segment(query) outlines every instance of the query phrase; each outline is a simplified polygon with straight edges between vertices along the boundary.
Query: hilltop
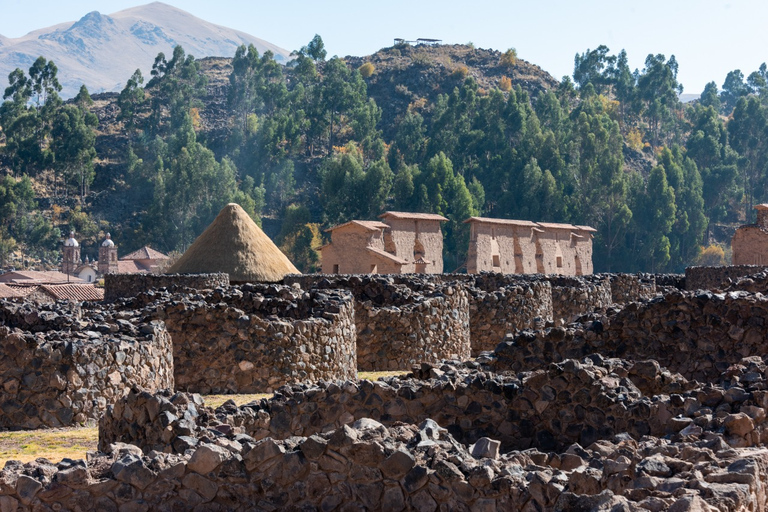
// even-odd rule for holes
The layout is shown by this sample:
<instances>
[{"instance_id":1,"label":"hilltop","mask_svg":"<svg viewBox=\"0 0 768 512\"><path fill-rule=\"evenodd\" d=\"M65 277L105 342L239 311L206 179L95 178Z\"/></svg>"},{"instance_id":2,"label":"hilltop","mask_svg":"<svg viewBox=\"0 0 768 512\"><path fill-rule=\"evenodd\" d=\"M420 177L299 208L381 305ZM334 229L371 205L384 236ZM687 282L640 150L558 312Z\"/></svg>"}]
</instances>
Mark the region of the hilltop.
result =
<instances>
[{"instance_id":1,"label":"hilltop","mask_svg":"<svg viewBox=\"0 0 768 512\"><path fill-rule=\"evenodd\" d=\"M472 77L477 83L481 90L487 91L498 86L503 77L509 78L512 88L518 85L533 97L556 86L559 82L543 69L522 59L517 59L515 66L508 68L500 64L502 52L496 50L476 48L466 45L416 45L403 44L379 50L373 55L362 57L347 57L343 59L354 69L368 62L374 66L373 74L367 79L368 92L383 109L382 124L386 134L387 127L392 127L395 118L403 114L409 105L432 104L439 94L450 93L455 87L460 86L467 77Z\"/></svg>"},{"instance_id":2,"label":"hilltop","mask_svg":"<svg viewBox=\"0 0 768 512\"><path fill-rule=\"evenodd\" d=\"M290 52L273 44L248 34L204 21L182 10L159 1L106 15L94 10L75 22L68 22L37 30L19 38L0 37L0 81L4 90L7 76L16 68L26 69L41 55L55 62L59 70L59 80L63 88L61 95L65 98L73 97L83 83L94 93L120 90L134 70L140 69L147 78L156 55L162 51L168 56L176 45L182 45L188 53L198 58L210 56L232 56L238 46L252 44L261 52L272 51L278 62L286 62Z\"/></svg>"}]
</instances>

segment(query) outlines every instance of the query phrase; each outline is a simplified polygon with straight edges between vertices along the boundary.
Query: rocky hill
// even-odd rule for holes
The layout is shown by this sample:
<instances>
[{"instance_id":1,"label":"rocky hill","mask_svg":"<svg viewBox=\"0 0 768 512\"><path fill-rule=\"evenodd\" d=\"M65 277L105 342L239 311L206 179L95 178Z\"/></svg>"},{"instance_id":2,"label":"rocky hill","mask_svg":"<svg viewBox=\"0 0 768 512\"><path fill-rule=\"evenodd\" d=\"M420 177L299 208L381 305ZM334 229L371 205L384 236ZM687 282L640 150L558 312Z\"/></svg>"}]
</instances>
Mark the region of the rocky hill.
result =
<instances>
[{"instance_id":1,"label":"rocky hill","mask_svg":"<svg viewBox=\"0 0 768 512\"><path fill-rule=\"evenodd\" d=\"M0 36L0 87L6 87L8 74L18 67L25 70L41 55L55 62L59 70L59 81L63 87L62 96L66 98L74 96L83 83L94 93L120 90L137 67L147 78L156 55L160 52L170 55L174 46L182 45L187 53L199 58L210 56L232 56L238 46L252 44L262 53L270 49L278 62L286 62L290 52L251 35L204 21L184 11L159 2L149 4L106 15L93 10L76 22L69 22L34 31L20 38L11 39Z\"/></svg>"},{"instance_id":2,"label":"rocky hill","mask_svg":"<svg viewBox=\"0 0 768 512\"><path fill-rule=\"evenodd\" d=\"M383 110L381 125L386 128L394 126L393 120L404 113L409 105L430 104L442 93L449 93L469 76L473 77L481 89L488 90L498 86L503 77L509 78L512 87L519 85L534 97L558 84L557 80L538 66L521 59L511 69L500 64L502 53L496 50L475 48L467 45L430 45L422 44L414 46L403 44L383 49L370 56L360 57L346 57L347 64L355 68L369 62L375 67L373 73L367 80L369 93Z\"/></svg>"}]
</instances>

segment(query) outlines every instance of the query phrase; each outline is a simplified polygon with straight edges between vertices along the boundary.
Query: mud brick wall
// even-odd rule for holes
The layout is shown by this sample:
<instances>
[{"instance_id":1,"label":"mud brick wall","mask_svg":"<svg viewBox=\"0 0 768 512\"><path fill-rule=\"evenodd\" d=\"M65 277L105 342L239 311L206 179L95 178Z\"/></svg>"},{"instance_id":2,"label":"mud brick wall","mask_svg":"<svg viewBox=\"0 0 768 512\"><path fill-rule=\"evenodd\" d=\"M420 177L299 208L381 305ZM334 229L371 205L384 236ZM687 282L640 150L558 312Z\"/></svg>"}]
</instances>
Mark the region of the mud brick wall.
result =
<instances>
[{"instance_id":1,"label":"mud brick wall","mask_svg":"<svg viewBox=\"0 0 768 512\"><path fill-rule=\"evenodd\" d=\"M14 306L5 304L0 314L3 320L0 330L0 429L28 429L69 426L99 419L106 409L135 386L157 390L174 387L171 339L161 321L148 323L121 321L99 322L80 320L71 316L50 311L37 311L29 304Z\"/></svg>"},{"instance_id":2,"label":"mud brick wall","mask_svg":"<svg viewBox=\"0 0 768 512\"><path fill-rule=\"evenodd\" d=\"M161 274L104 274L105 301L114 301L121 298L133 297L141 293L151 290L164 288L171 289L211 289L229 286L229 275L224 273L217 273L213 274L173 274L169 275Z\"/></svg>"}]
</instances>

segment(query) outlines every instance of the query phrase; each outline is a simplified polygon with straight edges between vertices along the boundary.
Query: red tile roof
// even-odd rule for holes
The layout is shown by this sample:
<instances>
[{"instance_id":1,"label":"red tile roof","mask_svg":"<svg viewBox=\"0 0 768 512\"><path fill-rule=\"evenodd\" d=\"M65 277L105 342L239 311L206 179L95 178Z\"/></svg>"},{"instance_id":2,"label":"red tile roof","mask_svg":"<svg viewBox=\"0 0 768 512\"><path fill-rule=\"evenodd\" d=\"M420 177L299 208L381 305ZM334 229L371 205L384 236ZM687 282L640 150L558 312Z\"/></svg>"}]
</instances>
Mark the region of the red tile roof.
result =
<instances>
[{"instance_id":1,"label":"red tile roof","mask_svg":"<svg viewBox=\"0 0 768 512\"><path fill-rule=\"evenodd\" d=\"M147 246L145 246L133 252L120 258L120 260L166 260L170 258L168 256Z\"/></svg>"},{"instance_id":2,"label":"red tile roof","mask_svg":"<svg viewBox=\"0 0 768 512\"><path fill-rule=\"evenodd\" d=\"M9 286L5 284L0 283L0 298L9 298L24 297L32 289L29 286L29 290L22 288Z\"/></svg>"},{"instance_id":3,"label":"red tile roof","mask_svg":"<svg viewBox=\"0 0 768 512\"><path fill-rule=\"evenodd\" d=\"M101 301L104 297L104 289L96 287L92 285L74 284L62 284L58 285L44 285L39 287L45 292L58 300L64 299L78 302L85 301Z\"/></svg>"},{"instance_id":4,"label":"red tile roof","mask_svg":"<svg viewBox=\"0 0 768 512\"><path fill-rule=\"evenodd\" d=\"M124 274L149 273L149 270L143 266L139 264L134 260L118 260L117 265L117 273Z\"/></svg>"},{"instance_id":5,"label":"red tile roof","mask_svg":"<svg viewBox=\"0 0 768 512\"><path fill-rule=\"evenodd\" d=\"M77 277L56 271L12 271L0 275L0 282L23 284L45 284L74 283L85 283L85 281Z\"/></svg>"}]
</instances>

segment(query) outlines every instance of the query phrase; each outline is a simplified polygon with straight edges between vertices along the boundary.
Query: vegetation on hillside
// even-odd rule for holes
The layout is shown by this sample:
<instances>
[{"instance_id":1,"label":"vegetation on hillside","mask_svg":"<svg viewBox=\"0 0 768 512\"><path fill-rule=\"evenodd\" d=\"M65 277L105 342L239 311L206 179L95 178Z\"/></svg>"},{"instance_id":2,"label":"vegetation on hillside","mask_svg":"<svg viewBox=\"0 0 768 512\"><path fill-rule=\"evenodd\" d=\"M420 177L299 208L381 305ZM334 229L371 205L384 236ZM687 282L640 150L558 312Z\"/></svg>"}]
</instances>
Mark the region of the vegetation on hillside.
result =
<instances>
[{"instance_id":1,"label":"vegetation on hillside","mask_svg":"<svg viewBox=\"0 0 768 512\"><path fill-rule=\"evenodd\" d=\"M703 258L701 246L710 247L718 225L752 220L752 205L764 201L768 175L768 84L765 65L745 79L739 70L729 73L721 91L710 82L697 103L682 105L675 56L649 55L642 70L629 70L626 52L615 55L605 46L576 55L573 77L555 81L510 50L503 53L463 46L396 46L365 58L328 58L318 35L285 67L252 48L241 47L226 68L227 80L211 84L199 61L178 46L170 58L158 54L147 83L137 69L115 101L119 114L97 126L87 89L66 105L57 96L56 65L41 57L26 74L20 69L11 74L0 111L0 149L8 174L0 184L0 259L5 265L18 251L52 263L60 233L72 228L95 241L108 228L124 251L147 243L162 251L184 250L227 202L239 202L257 221L270 219L274 238L303 271L316 269L322 229L353 218L371 219L386 209L440 213L450 220L444 227L446 272L461 268L466 255L468 233L463 221L472 214L595 226L594 258L597 271L678 271ZM35 197L34 184L45 184L50 197ZM96 154L97 147L108 147L109 154Z\"/></svg>"}]
</instances>

